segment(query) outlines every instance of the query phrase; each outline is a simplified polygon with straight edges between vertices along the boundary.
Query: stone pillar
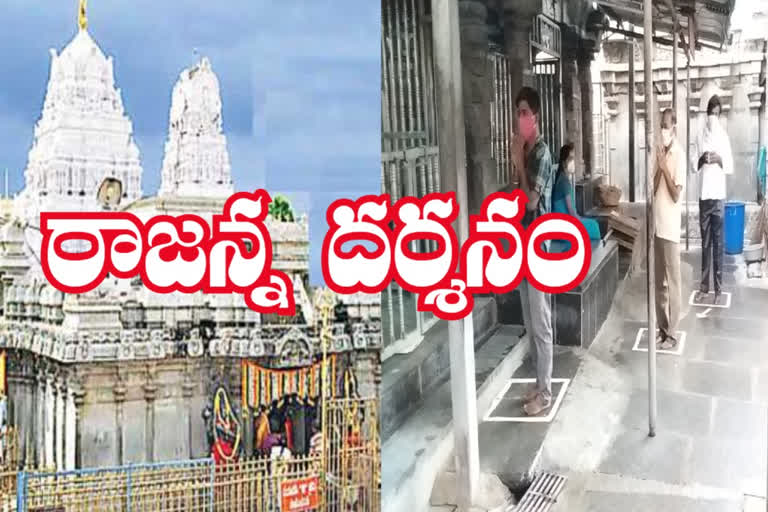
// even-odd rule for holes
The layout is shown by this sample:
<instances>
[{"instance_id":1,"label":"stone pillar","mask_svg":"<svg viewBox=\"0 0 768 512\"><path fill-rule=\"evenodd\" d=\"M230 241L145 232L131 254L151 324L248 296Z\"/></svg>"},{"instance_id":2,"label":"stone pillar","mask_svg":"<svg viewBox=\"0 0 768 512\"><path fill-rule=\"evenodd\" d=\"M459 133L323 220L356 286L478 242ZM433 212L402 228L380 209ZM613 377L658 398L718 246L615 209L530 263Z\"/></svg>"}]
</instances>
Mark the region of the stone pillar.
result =
<instances>
[{"instance_id":1,"label":"stone pillar","mask_svg":"<svg viewBox=\"0 0 768 512\"><path fill-rule=\"evenodd\" d=\"M582 153L584 176L590 176L594 171L594 138L593 115L593 94L591 64L594 56L591 50L584 48L580 53L578 59L578 81L581 95L582 139Z\"/></svg>"},{"instance_id":2,"label":"stone pillar","mask_svg":"<svg viewBox=\"0 0 768 512\"><path fill-rule=\"evenodd\" d=\"M144 386L144 395L146 403L145 424L146 439L145 452L146 450L145 459L148 462L154 462L155 424L154 416L155 407L155 403L158 387L155 382L154 375L154 368L148 368L147 380Z\"/></svg>"},{"instance_id":3,"label":"stone pillar","mask_svg":"<svg viewBox=\"0 0 768 512\"><path fill-rule=\"evenodd\" d=\"M533 71L530 52L530 39L534 18L538 13L540 6L540 1L532 0L504 0L503 7L503 14L505 49L510 62L510 69L514 71L511 76L511 88L513 100L524 85L534 86ZM512 115L515 133L517 130L516 115Z\"/></svg>"},{"instance_id":4,"label":"stone pillar","mask_svg":"<svg viewBox=\"0 0 768 512\"><path fill-rule=\"evenodd\" d=\"M19 449L18 454L19 458L19 462L29 466L33 462L29 456L32 451L31 442L34 438L33 433L35 386L32 367L26 360L26 356L21 356L22 360L19 369L19 375L15 383L10 383L10 390L15 393L16 400L12 407L13 417L12 422L19 430Z\"/></svg>"},{"instance_id":5,"label":"stone pillar","mask_svg":"<svg viewBox=\"0 0 768 512\"><path fill-rule=\"evenodd\" d=\"M124 446L125 446L124 439L123 422L124 424L124 405L126 393L127 390L122 379L118 373L118 375L113 390L115 403L116 425L116 440L115 438L117 457L117 464L121 465L125 463Z\"/></svg>"},{"instance_id":6,"label":"stone pillar","mask_svg":"<svg viewBox=\"0 0 768 512\"><path fill-rule=\"evenodd\" d=\"M45 434L44 439L45 443L44 450L44 462L46 469L50 468L55 466L54 449L55 404L55 399L54 394L55 390L53 382L53 375L46 375L45 384Z\"/></svg>"},{"instance_id":7,"label":"stone pillar","mask_svg":"<svg viewBox=\"0 0 768 512\"><path fill-rule=\"evenodd\" d=\"M40 367L36 377L36 394L35 425L34 431L35 435L33 442L34 443L35 451L33 459L38 468L40 468L45 465L45 453L47 429L46 412L46 383L47 379L44 372Z\"/></svg>"},{"instance_id":8,"label":"stone pillar","mask_svg":"<svg viewBox=\"0 0 768 512\"><path fill-rule=\"evenodd\" d=\"M577 61L579 54L579 38L570 29L564 28L562 32L562 46L563 50L562 61L562 84L563 106L563 116L565 124L563 132L563 143L570 142L574 144L574 153L576 168L576 177L582 177L584 168L583 155L583 141L582 108L581 104L583 96L580 89ZM551 148L554 158L558 160L560 148Z\"/></svg>"},{"instance_id":9,"label":"stone pillar","mask_svg":"<svg viewBox=\"0 0 768 512\"><path fill-rule=\"evenodd\" d=\"M82 385L80 385L73 391L74 419L74 466L78 469L82 468L82 419L83 411L82 411L85 399L85 391Z\"/></svg>"},{"instance_id":10,"label":"stone pillar","mask_svg":"<svg viewBox=\"0 0 768 512\"><path fill-rule=\"evenodd\" d=\"M61 380L57 379L56 386L56 400L55 415L56 419L55 424L55 451L56 467L59 472L65 469L65 459L64 455L65 441L65 424L66 418L65 411L68 395L68 391L64 384Z\"/></svg>"},{"instance_id":11,"label":"stone pillar","mask_svg":"<svg viewBox=\"0 0 768 512\"><path fill-rule=\"evenodd\" d=\"M191 459L194 458L193 438L192 429L193 422L192 407L192 398L194 394L195 385L191 378L189 371L186 371L185 379L182 385L182 394L186 411L186 433L188 449L187 457Z\"/></svg>"},{"instance_id":12,"label":"stone pillar","mask_svg":"<svg viewBox=\"0 0 768 512\"><path fill-rule=\"evenodd\" d=\"M436 82L439 145L440 149L439 162L441 191L455 191L460 210L455 226L459 243L464 243L468 237L469 227L468 216L469 196L467 188L466 139L464 117L462 75L457 48L460 38L458 6L449 0L432 0L434 63ZM456 472L457 504L460 510L468 510L477 503L480 477L477 406L475 376L474 334L471 311L465 319L448 323L448 336L450 359L452 411L454 439L454 465Z\"/></svg>"},{"instance_id":13,"label":"stone pillar","mask_svg":"<svg viewBox=\"0 0 768 512\"><path fill-rule=\"evenodd\" d=\"M72 470L76 468L76 458L77 438L76 434L77 428L77 415L74 395L74 389L69 385L66 390L64 440L65 446L64 450L65 470Z\"/></svg>"},{"instance_id":14,"label":"stone pillar","mask_svg":"<svg viewBox=\"0 0 768 512\"><path fill-rule=\"evenodd\" d=\"M461 53L467 160L467 184L470 202L469 207L470 212L475 213L479 212L483 199L489 194L498 190L495 164L491 156L491 138L490 109L492 89L490 83L491 78L488 57L488 28L486 23L487 9L481 0L461 0L459 4L461 39Z\"/></svg>"}]
</instances>

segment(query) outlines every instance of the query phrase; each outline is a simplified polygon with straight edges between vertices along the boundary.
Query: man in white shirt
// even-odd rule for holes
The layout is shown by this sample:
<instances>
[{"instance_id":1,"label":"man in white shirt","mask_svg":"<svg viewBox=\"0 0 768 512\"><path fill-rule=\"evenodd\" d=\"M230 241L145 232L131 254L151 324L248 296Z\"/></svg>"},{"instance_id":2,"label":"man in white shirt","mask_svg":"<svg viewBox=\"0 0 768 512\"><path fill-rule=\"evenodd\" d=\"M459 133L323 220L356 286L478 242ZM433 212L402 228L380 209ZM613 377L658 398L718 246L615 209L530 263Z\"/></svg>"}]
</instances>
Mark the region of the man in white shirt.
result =
<instances>
[{"instance_id":1,"label":"man in white shirt","mask_svg":"<svg viewBox=\"0 0 768 512\"><path fill-rule=\"evenodd\" d=\"M721 104L717 94L708 101L706 125L697 138L692 164L695 173L700 173L700 181L699 210L703 252L702 257L702 275L699 293L695 300L700 303L707 299L710 289L710 274L712 276L716 303L722 291L722 264L724 257L723 221L724 217L724 202L726 198L726 176L733 174L733 160L730 141L726 132L720 123Z\"/></svg>"},{"instance_id":2,"label":"man in white shirt","mask_svg":"<svg viewBox=\"0 0 768 512\"><path fill-rule=\"evenodd\" d=\"M679 248L681 224L681 206L680 199L686 175L686 158L676 138L676 115L672 109L666 109L661 116L661 146L657 149L654 182L654 215L656 231L654 240L655 262L655 277L657 324L659 331L656 341L658 349L671 350L677 346L676 331L680 319L681 295L680 252Z\"/></svg>"}]
</instances>

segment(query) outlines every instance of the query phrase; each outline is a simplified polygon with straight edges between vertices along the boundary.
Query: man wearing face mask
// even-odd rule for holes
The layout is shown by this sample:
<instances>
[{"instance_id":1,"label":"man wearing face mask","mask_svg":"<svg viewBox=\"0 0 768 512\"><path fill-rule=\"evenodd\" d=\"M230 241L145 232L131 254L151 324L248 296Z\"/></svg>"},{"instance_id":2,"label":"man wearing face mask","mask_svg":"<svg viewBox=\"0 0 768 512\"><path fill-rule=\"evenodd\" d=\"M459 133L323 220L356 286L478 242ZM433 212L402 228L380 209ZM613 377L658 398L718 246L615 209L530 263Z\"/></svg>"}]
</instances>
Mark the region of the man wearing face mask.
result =
<instances>
[{"instance_id":1,"label":"man wearing face mask","mask_svg":"<svg viewBox=\"0 0 768 512\"><path fill-rule=\"evenodd\" d=\"M711 274L715 295L714 299L717 303L722 290L722 262L724 258L723 222L724 214L724 203L726 196L726 176L733 173L733 160L729 138L719 120L722 105L716 94L709 101L707 109L707 120L704 128L697 139L692 161L694 172L700 174L699 212L702 241L702 274L700 288L695 301L701 303L708 299Z\"/></svg>"},{"instance_id":2,"label":"man wearing face mask","mask_svg":"<svg viewBox=\"0 0 768 512\"><path fill-rule=\"evenodd\" d=\"M672 350L677 346L676 331L680 319L681 295L680 252L679 248L681 221L681 194L685 180L685 157L676 139L676 114L670 109L666 109L661 116L661 147L657 149L654 179L654 215L656 230L654 242L655 258L655 278L657 322L659 333L656 339L657 347L662 350Z\"/></svg>"},{"instance_id":3,"label":"man wearing face mask","mask_svg":"<svg viewBox=\"0 0 768 512\"><path fill-rule=\"evenodd\" d=\"M536 218L550 212L553 181L553 169L550 150L540 135L538 125L540 99L537 91L525 86L517 96L516 103L519 129L513 140L511 150L514 169L522 190L528 198L525 215L522 224L527 229ZM527 391L523 399L525 413L530 416L540 415L550 408L552 399L551 386L553 359L553 335L552 331L550 295L536 289L526 280L521 283L520 290L524 321L531 345L531 354L537 376L537 384ZM549 251L549 242L544 242L545 250Z\"/></svg>"}]
</instances>

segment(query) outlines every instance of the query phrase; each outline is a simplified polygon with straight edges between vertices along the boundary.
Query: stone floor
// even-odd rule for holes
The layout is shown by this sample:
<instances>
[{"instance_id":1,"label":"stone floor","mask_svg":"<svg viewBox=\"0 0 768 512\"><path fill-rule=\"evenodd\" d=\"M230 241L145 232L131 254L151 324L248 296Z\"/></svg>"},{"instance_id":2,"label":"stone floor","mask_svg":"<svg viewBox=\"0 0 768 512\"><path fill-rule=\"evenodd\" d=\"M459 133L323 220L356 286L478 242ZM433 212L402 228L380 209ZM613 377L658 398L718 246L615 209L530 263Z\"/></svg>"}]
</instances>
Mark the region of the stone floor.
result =
<instances>
[{"instance_id":1,"label":"stone floor","mask_svg":"<svg viewBox=\"0 0 768 512\"><path fill-rule=\"evenodd\" d=\"M543 470L568 475L569 481L555 511L739 511L765 510L768 451L768 290L745 280L747 275L737 258L730 258L724 289L732 294L731 308L702 308L688 305L689 294L696 288L701 256L695 249L682 255L683 295L681 329L686 331L686 343L682 355L657 355L658 418L655 438L648 437L648 353L632 350L639 329L646 326L647 303L644 273L628 277L617 294L614 309L590 350L557 348L554 377L573 379L557 415L551 423L514 423L482 422L479 428L482 471L496 473L514 490L524 485L531 474ZM533 369L526 363L513 376L533 377ZM505 405L505 414L514 399L508 396Z\"/></svg>"},{"instance_id":2,"label":"stone floor","mask_svg":"<svg viewBox=\"0 0 768 512\"><path fill-rule=\"evenodd\" d=\"M735 260L725 290L733 293L730 309L690 307L685 299L680 329L687 331L687 339L683 355L657 355L658 417L656 437L648 437L648 353L632 350L638 329L646 325L645 275L636 275L626 283L616 303L615 310L597 340L586 354L576 354L580 364L558 415L546 431L537 468L569 475L569 482L556 511L647 511L651 510L712 511L765 510L768 425L766 419L768 400L768 290L747 286ZM694 251L683 255L684 300L694 288L701 255ZM507 434L509 451L539 436L529 425L518 425L516 430ZM556 364L554 373L564 370Z\"/></svg>"},{"instance_id":3,"label":"stone floor","mask_svg":"<svg viewBox=\"0 0 768 512\"><path fill-rule=\"evenodd\" d=\"M445 380L432 391L423 404L382 446L382 499L385 511L398 511L404 509L405 504L428 503L431 492L431 486L439 469L445 465L452 449L451 426L452 422L450 381ZM498 374L511 374L520 364L523 356L518 346L523 330L515 326L500 326L487 340L477 345L475 355L476 385L478 392L478 408L484 395L489 394L484 390L499 379Z\"/></svg>"}]
</instances>

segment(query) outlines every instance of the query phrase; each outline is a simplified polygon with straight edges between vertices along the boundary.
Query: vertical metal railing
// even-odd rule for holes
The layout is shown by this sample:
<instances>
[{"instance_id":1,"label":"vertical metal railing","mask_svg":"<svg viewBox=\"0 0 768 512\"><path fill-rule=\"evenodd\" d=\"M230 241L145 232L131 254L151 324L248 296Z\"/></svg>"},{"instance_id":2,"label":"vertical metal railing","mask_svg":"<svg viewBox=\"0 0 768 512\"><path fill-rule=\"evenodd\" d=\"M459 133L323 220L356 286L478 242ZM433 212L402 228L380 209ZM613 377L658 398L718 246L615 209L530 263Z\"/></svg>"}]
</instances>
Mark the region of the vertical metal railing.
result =
<instances>
[{"instance_id":1,"label":"vertical metal railing","mask_svg":"<svg viewBox=\"0 0 768 512\"><path fill-rule=\"evenodd\" d=\"M145 512L183 511L190 512L210 512L304 510L339 512L354 510L376 512L380 510L381 479L378 399L340 398L325 401L323 407L324 428L320 451L283 459L257 457L219 464L207 459L153 463L55 472L19 471L13 481L16 493L9 489L6 500L0 500L0 510L19 512L41 510L79 512L110 510ZM314 492L298 495L300 489L313 486ZM299 503L297 509L297 500L307 500L309 509Z\"/></svg>"},{"instance_id":2,"label":"vertical metal railing","mask_svg":"<svg viewBox=\"0 0 768 512\"><path fill-rule=\"evenodd\" d=\"M608 134L606 130L606 120L602 111L593 114L593 135L595 143L594 168L593 176L605 176L609 181L610 177L610 155Z\"/></svg>"},{"instance_id":3,"label":"vertical metal railing","mask_svg":"<svg viewBox=\"0 0 768 512\"><path fill-rule=\"evenodd\" d=\"M535 79L535 85L540 95L541 100L540 125L541 133L548 145L553 156L557 157L562 143L563 118L562 113L562 88L561 84L562 70L561 66L562 44L561 32L558 24L543 15L539 15L534 18L530 37L531 57Z\"/></svg>"},{"instance_id":4,"label":"vertical metal railing","mask_svg":"<svg viewBox=\"0 0 768 512\"><path fill-rule=\"evenodd\" d=\"M492 76L491 113L490 117L491 123L491 148L492 156L496 162L497 180L500 185L504 186L509 185L512 168L512 164L509 153L512 135L512 118L514 98L511 87L510 68L509 60L505 55L497 53L491 53L489 57Z\"/></svg>"},{"instance_id":5,"label":"vertical metal railing","mask_svg":"<svg viewBox=\"0 0 768 512\"><path fill-rule=\"evenodd\" d=\"M424 0L382 0L382 171L382 192L390 195L393 202L405 196L421 197L440 190L436 125L433 60L431 41L431 27L428 21L429 2ZM417 312L415 295L392 283L382 294L382 330L385 349L400 340L420 336L432 320L431 315ZM435 250L434 242L417 242L412 249L424 252Z\"/></svg>"},{"instance_id":6,"label":"vertical metal railing","mask_svg":"<svg viewBox=\"0 0 768 512\"><path fill-rule=\"evenodd\" d=\"M561 137L561 127L560 82L560 63L556 60L540 62L534 64L534 71L537 88L541 98L540 126L542 135L554 156L558 155L562 144Z\"/></svg>"}]
</instances>

